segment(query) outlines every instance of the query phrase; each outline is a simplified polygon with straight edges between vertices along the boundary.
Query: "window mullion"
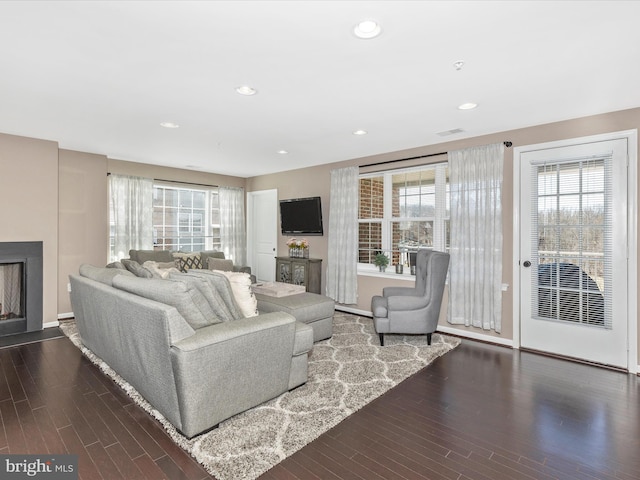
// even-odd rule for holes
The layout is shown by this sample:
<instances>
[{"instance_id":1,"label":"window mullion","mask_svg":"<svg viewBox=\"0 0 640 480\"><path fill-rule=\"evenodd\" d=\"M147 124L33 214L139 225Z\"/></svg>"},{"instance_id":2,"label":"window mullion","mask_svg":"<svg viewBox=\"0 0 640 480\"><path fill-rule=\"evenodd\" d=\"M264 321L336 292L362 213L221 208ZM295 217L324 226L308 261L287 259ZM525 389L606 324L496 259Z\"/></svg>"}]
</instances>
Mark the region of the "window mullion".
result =
<instances>
[{"instance_id":1,"label":"window mullion","mask_svg":"<svg viewBox=\"0 0 640 480\"><path fill-rule=\"evenodd\" d=\"M392 180L393 178L392 173L384 173L383 198L383 203L384 207L383 211L382 232L382 248L385 253L386 251L391 260L392 242L391 236L392 234L392 229L391 224L392 220L393 200L393 184Z\"/></svg>"}]
</instances>

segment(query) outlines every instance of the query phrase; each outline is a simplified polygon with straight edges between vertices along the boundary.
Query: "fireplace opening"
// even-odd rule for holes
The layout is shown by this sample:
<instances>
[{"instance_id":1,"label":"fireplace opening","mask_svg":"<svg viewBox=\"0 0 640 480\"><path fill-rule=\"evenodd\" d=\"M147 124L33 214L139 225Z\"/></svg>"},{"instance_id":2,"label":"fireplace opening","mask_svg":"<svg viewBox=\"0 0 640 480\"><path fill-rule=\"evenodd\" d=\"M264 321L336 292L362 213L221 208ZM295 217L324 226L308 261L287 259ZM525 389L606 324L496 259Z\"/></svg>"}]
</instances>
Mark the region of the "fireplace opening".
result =
<instances>
[{"instance_id":1,"label":"fireplace opening","mask_svg":"<svg viewBox=\"0 0 640 480\"><path fill-rule=\"evenodd\" d=\"M0 242L0 336L39 331L43 329L43 242Z\"/></svg>"},{"instance_id":2,"label":"fireplace opening","mask_svg":"<svg viewBox=\"0 0 640 480\"><path fill-rule=\"evenodd\" d=\"M3 321L24 317L24 262L8 263L0 264L0 322Z\"/></svg>"}]
</instances>

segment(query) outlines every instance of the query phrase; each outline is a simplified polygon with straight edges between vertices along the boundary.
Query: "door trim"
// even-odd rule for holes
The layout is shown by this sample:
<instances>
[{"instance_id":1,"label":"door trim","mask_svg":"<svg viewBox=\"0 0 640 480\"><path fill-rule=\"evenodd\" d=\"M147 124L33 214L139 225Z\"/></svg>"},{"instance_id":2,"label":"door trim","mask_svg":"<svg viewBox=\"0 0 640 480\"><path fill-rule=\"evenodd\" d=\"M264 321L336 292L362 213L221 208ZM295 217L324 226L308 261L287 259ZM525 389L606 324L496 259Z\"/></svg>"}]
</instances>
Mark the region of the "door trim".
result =
<instances>
[{"instance_id":1,"label":"door trim","mask_svg":"<svg viewBox=\"0 0 640 480\"><path fill-rule=\"evenodd\" d=\"M519 349L521 345L520 336L520 249L520 229L521 225L520 210L520 195L521 155L525 152L562 147L595 142L619 139L627 139L628 155L627 242L628 246L627 258L628 268L627 291L628 365L628 372L636 374L640 371L638 356L638 253L638 169L637 167L638 143L637 129L530 145L514 147L513 156L513 255L512 263L513 305L512 315L513 323L513 347Z\"/></svg>"}]
</instances>

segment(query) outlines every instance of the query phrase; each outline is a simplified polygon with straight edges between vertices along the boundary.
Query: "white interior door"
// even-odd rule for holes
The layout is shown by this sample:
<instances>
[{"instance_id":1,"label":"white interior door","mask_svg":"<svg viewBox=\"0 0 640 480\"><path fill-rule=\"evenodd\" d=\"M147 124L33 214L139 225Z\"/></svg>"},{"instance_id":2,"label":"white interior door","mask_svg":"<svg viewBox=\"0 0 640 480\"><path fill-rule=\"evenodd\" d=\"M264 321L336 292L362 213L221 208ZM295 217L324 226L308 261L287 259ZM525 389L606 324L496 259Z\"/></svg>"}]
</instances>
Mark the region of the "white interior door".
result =
<instances>
[{"instance_id":1,"label":"white interior door","mask_svg":"<svg viewBox=\"0 0 640 480\"><path fill-rule=\"evenodd\" d=\"M248 256L253 273L258 281L275 281L275 257L277 249L277 225L278 203L277 190L264 190L266 191L249 192L247 202L248 232Z\"/></svg>"},{"instance_id":2,"label":"white interior door","mask_svg":"<svg viewBox=\"0 0 640 480\"><path fill-rule=\"evenodd\" d=\"M627 255L627 139L615 139L562 147L523 151L520 155L520 343L522 347L624 368L628 368Z\"/></svg>"}]
</instances>

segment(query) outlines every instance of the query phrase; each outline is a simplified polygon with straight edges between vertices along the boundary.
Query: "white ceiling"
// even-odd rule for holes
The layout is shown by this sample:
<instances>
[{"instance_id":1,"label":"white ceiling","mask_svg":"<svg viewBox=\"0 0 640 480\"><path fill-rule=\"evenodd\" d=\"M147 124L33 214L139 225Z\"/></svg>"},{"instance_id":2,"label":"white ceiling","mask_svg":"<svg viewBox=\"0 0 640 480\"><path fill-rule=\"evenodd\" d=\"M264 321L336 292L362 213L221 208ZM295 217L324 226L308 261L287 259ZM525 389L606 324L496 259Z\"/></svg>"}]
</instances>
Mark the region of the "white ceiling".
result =
<instances>
[{"instance_id":1,"label":"white ceiling","mask_svg":"<svg viewBox=\"0 0 640 480\"><path fill-rule=\"evenodd\" d=\"M0 6L0 132L58 141L61 148L104 154L111 158L247 177L422 146L550 122L640 106L640 2L632 1L496 1L122 1L112 2L90 1L1 1ZM362 19L374 19L382 25L383 35L371 40L357 39L351 30ZM259 90L252 98L238 95L234 88L245 83ZM461 111L456 107L466 101L480 104L475 110ZM165 129L158 124L169 121L181 125L178 129ZM464 132L444 137L436 133L459 128ZM352 135L355 129L368 130L368 136ZM460 71L452 66L460 59L466 63Z\"/></svg>"}]
</instances>

